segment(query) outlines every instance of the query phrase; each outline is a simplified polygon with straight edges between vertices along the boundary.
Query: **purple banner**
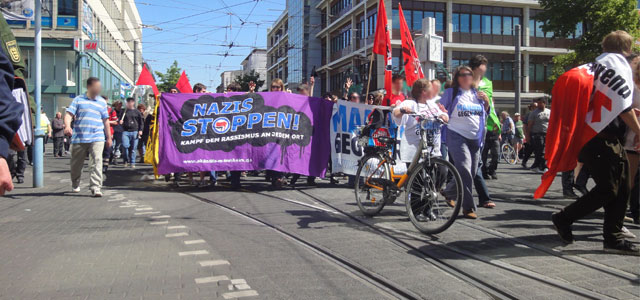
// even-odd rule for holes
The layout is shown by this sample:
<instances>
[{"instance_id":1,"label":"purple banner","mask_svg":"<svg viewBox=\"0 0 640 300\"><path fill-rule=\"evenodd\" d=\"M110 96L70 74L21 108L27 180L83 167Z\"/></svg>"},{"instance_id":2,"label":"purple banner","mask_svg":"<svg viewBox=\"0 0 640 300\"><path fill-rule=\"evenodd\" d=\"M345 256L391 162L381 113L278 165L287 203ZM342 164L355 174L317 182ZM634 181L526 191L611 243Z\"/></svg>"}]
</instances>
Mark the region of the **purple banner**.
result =
<instances>
[{"instance_id":1,"label":"purple banner","mask_svg":"<svg viewBox=\"0 0 640 300\"><path fill-rule=\"evenodd\" d=\"M159 174L183 172L244 170L272 170L320 177L324 176L330 155L330 141L329 126L333 103L319 98L312 98L283 92L208 94L175 94L163 93L160 100L159 121L159 159L158 170Z\"/></svg>"}]
</instances>

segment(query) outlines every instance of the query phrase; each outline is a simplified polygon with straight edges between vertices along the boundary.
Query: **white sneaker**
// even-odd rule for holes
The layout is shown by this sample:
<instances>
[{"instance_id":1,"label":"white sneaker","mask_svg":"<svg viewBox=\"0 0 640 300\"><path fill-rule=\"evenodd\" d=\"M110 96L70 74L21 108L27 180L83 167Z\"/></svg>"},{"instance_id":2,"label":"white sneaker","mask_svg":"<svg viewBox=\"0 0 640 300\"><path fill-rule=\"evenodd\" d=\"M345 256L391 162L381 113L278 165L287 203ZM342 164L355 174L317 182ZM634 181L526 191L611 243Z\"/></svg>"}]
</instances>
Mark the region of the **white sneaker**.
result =
<instances>
[{"instance_id":1,"label":"white sneaker","mask_svg":"<svg viewBox=\"0 0 640 300\"><path fill-rule=\"evenodd\" d=\"M625 227L624 226L621 228L621 232L620 235L625 238L628 239L636 239L637 237L636 235L631 232Z\"/></svg>"},{"instance_id":2,"label":"white sneaker","mask_svg":"<svg viewBox=\"0 0 640 300\"><path fill-rule=\"evenodd\" d=\"M92 189L92 197L102 197L103 195L100 189Z\"/></svg>"},{"instance_id":3,"label":"white sneaker","mask_svg":"<svg viewBox=\"0 0 640 300\"><path fill-rule=\"evenodd\" d=\"M80 187L72 187L72 193L80 193L81 190Z\"/></svg>"}]
</instances>

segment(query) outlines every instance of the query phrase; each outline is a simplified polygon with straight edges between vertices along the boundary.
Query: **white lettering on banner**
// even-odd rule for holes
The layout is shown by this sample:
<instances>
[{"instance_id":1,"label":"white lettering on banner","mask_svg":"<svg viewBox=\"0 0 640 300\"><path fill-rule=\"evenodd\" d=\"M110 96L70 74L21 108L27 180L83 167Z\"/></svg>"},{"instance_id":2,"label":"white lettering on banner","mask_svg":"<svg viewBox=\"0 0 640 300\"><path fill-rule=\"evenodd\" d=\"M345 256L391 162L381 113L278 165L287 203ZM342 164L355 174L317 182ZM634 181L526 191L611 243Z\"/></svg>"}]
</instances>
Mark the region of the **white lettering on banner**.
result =
<instances>
[{"instance_id":1,"label":"white lettering on banner","mask_svg":"<svg viewBox=\"0 0 640 300\"><path fill-rule=\"evenodd\" d=\"M355 175L358 168L358 162L364 155L364 150L358 143L357 128L366 124L367 117L377 106L356 103L340 100L333 107L333 112L330 124L330 130L332 146L331 156L333 173L342 173L350 175ZM401 174L406 167L398 165L393 169L396 174Z\"/></svg>"},{"instance_id":2,"label":"white lettering on banner","mask_svg":"<svg viewBox=\"0 0 640 300\"><path fill-rule=\"evenodd\" d=\"M597 132L601 131L609 124L623 111L631 105L632 99L632 71L625 57L619 54L609 53L604 53L597 58L595 63L590 64L590 72L594 77L594 90L589 105L589 111L586 117L587 124Z\"/></svg>"}]
</instances>

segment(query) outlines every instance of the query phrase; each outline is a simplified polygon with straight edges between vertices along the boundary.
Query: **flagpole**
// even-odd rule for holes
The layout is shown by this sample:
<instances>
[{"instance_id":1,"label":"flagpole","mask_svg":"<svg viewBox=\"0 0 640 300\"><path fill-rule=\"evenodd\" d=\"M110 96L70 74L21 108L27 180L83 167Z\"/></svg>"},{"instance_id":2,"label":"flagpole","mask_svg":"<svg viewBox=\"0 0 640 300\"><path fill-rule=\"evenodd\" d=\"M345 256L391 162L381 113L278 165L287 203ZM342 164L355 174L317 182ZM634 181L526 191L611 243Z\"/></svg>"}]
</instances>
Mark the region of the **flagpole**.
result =
<instances>
[{"instance_id":1,"label":"flagpole","mask_svg":"<svg viewBox=\"0 0 640 300\"><path fill-rule=\"evenodd\" d=\"M364 97L368 97L370 89L371 75L372 71L372 67L375 53L373 53L373 47L370 61L369 65L368 78L367 76L368 80L366 92L366 94L362 96Z\"/></svg>"}]
</instances>

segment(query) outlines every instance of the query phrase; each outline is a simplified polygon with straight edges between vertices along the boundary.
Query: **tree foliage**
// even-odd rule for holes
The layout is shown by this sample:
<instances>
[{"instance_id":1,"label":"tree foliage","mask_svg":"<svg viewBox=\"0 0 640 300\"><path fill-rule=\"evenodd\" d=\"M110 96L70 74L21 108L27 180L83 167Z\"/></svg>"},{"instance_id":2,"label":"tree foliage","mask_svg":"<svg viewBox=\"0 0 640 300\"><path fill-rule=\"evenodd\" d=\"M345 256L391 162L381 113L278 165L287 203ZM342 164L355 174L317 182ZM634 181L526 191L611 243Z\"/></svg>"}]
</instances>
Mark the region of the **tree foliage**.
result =
<instances>
[{"instance_id":1,"label":"tree foliage","mask_svg":"<svg viewBox=\"0 0 640 300\"><path fill-rule=\"evenodd\" d=\"M178 62L174 60L174 61L168 69L163 73L156 71L155 74L158 79L159 83L157 86L160 91L164 91L166 92L170 90L170 88L175 87L181 75L182 70L178 66Z\"/></svg>"},{"instance_id":2,"label":"tree foliage","mask_svg":"<svg viewBox=\"0 0 640 300\"><path fill-rule=\"evenodd\" d=\"M235 80L235 82L239 84L241 86L241 90L244 91L249 91L249 84L252 80L256 85L255 92L260 91L260 89L265 82L264 80L260 80L260 76L255 70L251 70L248 74L238 75Z\"/></svg>"},{"instance_id":3,"label":"tree foliage","mask_svg":"<svg viewBox=\"0 0 640 300\"><path fill-rule=\"evenodd\" d=\"M583 25L582 37L570 48L576 52L554 57L554 66L552 80L570 68L593 61L602 51L600 44L603 38L609 33L616 30L625 30L637 38L640 37L640 19L636 10L637 0L538 0L544 10L536 15L535 19L543 22L542 31L547 32L552 32L555 38L565 38L574 33L579 24Z\"/></svg>"}]
</instances>

